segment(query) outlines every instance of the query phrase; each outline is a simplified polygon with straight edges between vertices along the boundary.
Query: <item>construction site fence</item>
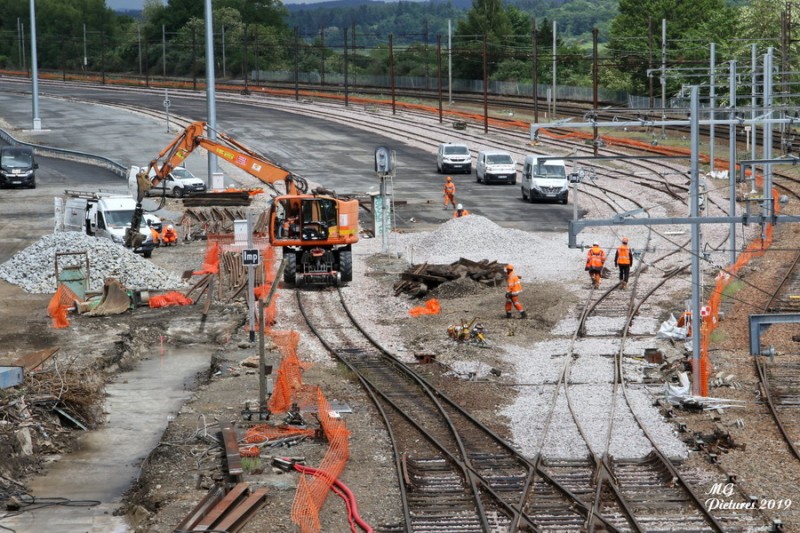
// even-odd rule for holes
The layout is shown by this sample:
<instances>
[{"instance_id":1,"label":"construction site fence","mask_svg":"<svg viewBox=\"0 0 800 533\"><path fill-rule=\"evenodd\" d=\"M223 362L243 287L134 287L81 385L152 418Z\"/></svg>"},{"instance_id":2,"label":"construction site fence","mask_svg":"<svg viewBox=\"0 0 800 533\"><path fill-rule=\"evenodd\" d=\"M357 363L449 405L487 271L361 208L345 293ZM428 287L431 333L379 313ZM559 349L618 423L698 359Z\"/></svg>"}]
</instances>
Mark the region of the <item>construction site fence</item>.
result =
<instances>
[{"instance_id":1,"label":"construction site fence","mask_svg":"<svg viewBox=\"0 0 800 533\"><path fill-rule=\"evenodd\" d=\"M302 533L321 533L320 512L335 482L343 471L349 458L349 433L343 420L334 412L321 389L303 383L303 373L311 365L302 361L297 352L300 339L299 332L291 330L275 330L271 328L276 314L275 298L265 310L265 319L262 325L281 357L273 382L273 392L268 401L268 408L271 413L284 413L292 409L311 412L315 408L322 432L328 443L328 448L321 463L317 468L319 475L301 476L292 507L292 519ZM257 289L258 298L265 298L274 283L278 283L274 269L274 249L265 252L271 260L264 260L265 284Z\"/></svg>"},{"instance_id":2,"label":"construction site fence","mask_svg":"<svg viewBox=\"0 0 800 533\"><path fill-rule=\"evenodd\" d=\"M73 307L78 299L77 295L65 284L60 284L50 301L47 308L53 328L62 329L69 326L68 312L71 307Z\"/></svg>"},{"instance_id":3,"label":"construction site fence","mask_svg":"<svg viewBox=\"0 0 800 533\"><path fill-rule=\"evenodd\" d=\"M721 269L715 279L715 285L707 304L708 309L707 313L702 313L701 333L700 352L700 369L694 369L700 377L700 392L702 396L708 396L708 382L712 372L712 367L709 357L709 346L713 332L715 331L719 324L720 309L723 301L725 291L736 278L741 269L753 259L763 256L772 243L773 239L773 225L765 225L762 234L751 242L739 256L734 264ZM777 215L780 211L780 203L774 198L772 207ZM758 186L763 186L763 176L757 175L755 179Z\"/></svg>"}]
</instances>

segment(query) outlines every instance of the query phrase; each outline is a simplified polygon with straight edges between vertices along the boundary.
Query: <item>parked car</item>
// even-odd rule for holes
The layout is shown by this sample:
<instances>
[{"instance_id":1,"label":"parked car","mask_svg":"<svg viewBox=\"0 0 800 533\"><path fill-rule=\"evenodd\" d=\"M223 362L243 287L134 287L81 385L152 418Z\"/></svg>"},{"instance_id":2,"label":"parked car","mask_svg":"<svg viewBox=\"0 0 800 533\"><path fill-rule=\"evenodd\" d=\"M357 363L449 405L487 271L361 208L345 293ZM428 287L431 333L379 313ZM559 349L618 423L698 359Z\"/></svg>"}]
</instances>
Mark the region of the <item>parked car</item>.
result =
<instances>
[{"instance_id":1,"label":"parked car","mask_svg":"<svg viewBox=\"0 0 800 533\"><path fill-rule=\"evenodd\" d=\"M33 151L31 147L27 146L3 146L0 150L0 187L19 187L36 188L35 171L38 167L38 163L35 162Z\"/></svg>"},{"instance_id":2,"label":"parked car","mask_svg":"<svg viewBox=\"0 0 800 533\"><path fill-rule=\"evenodd\" d=\"M184 167L175 167L170 174L166 178L150 189L149 195L154 196L159 196L165 193L169 196L180 198L194 194L198 194L205 193L207 189L205 182L192 174L189 170Z\"/></svg>"},{"instance_id":3,"label":"parked car","mask_svg":"<svg viewBox=\"0 0 800 533\"><path fill-rule=\"evenodd\" d=\"M472 174L472 158L468 145L461 143L446 142L439 145L437 155L437 173L444 173L461 172L469 174Z\"/></svg>"},{"instance_id":4,"label":"parked car","mask_svg":"<svg viewBox=\"0 0 800 533\"><path fill-rule=\"evenodd\" d=\"M486 183L496 182L509 184L513 185L517 183L517 176L516 163L510 153L500 150L480 151L476 164L476 181Z\"/></svg>"},{"instance_id":5,"label":"parked car","mask_svg":"<svg viewBox=\"0 0 800 533\"><path fill-rule=\"evenodd\" d=\"M522 172L521 193L523 200L556 200L563 204L568 203L569 187L566 165L563 159L541 159L547 156L528 155L525 159Z\"/></svg>"}]
</instances>

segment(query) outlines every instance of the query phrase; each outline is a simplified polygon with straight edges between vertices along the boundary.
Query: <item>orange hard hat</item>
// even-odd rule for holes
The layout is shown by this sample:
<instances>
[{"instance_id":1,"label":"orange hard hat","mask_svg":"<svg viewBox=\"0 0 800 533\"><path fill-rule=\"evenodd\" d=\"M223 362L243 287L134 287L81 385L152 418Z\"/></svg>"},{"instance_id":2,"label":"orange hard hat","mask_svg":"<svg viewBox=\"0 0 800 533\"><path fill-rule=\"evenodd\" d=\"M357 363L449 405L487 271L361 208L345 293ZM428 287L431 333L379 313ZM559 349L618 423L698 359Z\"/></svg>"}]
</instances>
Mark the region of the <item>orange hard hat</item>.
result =
<instances>
[{"instance_id":1,"label":"orange hard hat","mask_svg":"<svg viewBox=\"0 0 800 533\"><path fill-rule=\"evenodd\" d=\"M505 268L508 271L510 271L514 269L513 265L511 264L507 264Z\"/></svg>"},{"instance_id":2,"label":"orange hard hat","mask_svg":"<svg viewBox=\"0 0 800 533\"><path fill-rule=\"evenodd\" d=\"M449 175L446 179L447 181L451 181L452 180L450 176Z\"/></svg>"}]
</instances>

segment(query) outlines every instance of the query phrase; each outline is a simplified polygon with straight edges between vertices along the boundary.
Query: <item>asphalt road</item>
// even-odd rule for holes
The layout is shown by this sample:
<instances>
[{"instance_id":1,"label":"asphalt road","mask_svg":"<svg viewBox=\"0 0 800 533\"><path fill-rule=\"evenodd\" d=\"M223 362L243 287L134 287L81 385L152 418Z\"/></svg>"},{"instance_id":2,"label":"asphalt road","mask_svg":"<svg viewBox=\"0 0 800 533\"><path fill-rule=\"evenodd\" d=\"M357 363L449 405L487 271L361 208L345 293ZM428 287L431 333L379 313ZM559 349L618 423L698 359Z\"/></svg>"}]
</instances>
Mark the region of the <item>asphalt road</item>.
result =
<instances>
[{"instance_id":1,"label":"asphalt road","mask_svg":"<svg viewBox=\"0 0 800 533\"><path fill-rule=\"evenodd\" d=\"M379 181L373 171L374 149L378 146L387 146L396 151L397 169L394 184L398 226L404 229L428 229L451 218L452 212L442 208L442 191L444 176L436 173L435 146L429 151L406 145L392 139L330 121L300 116L288 112L217 100L217 128L299 174L341 193L379 191ZM43 127L63 130L58 146L105 155L126 165L134 164L143 165L156 156L175 135L166 133L166 122L149 121L148 125L135 127L114 124L127 112L93 105L93 116L78 115L70 108L77 105L74 100L113 104L122 103L163 112L163 94L143 94L117 88L100 89L43 82L40 86L41 115ZM572 205L531 204L521 201L519 186L477 184L473 175L452 175L458 187L457 198L473 213L485 216L503 226L533 231L566 231L567 222L572 216ZM206 120L205 101L170 95L170 113L194 120ZM0 80L0 104L5 91L18 91L15 97L28 117L15 119L30 122L30 85ZM205 157L193 154L186 165L201 178L207 175ZM70 98L72 102L49 98L48 95ZM97 131L95 138L88 138L91 131ZM71 134L79 129L83 135Z\"/></svg>"}]
</instances>

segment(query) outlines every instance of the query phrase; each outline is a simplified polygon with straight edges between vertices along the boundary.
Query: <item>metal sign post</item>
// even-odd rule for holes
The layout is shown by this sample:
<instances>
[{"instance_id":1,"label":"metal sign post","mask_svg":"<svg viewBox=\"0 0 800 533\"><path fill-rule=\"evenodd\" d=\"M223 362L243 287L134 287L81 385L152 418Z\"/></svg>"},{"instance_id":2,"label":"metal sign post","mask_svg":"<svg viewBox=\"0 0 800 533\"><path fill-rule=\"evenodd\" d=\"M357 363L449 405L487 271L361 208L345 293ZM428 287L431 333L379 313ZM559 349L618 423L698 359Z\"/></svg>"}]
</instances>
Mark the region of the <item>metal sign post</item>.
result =
<instances>
[{"instance_id":1,"label":"metal sign post","mask_svg":"<svg viewBox=\"0 0 800 533\"><path fill-rule=\"evenodd\" d=\"M170 121L169 108L171 104L168 93L168 89L165 89L165 95L164 99L163 104L166 114L166 130L168 134L170 131Z\"/></svg>"}]
</instances>

